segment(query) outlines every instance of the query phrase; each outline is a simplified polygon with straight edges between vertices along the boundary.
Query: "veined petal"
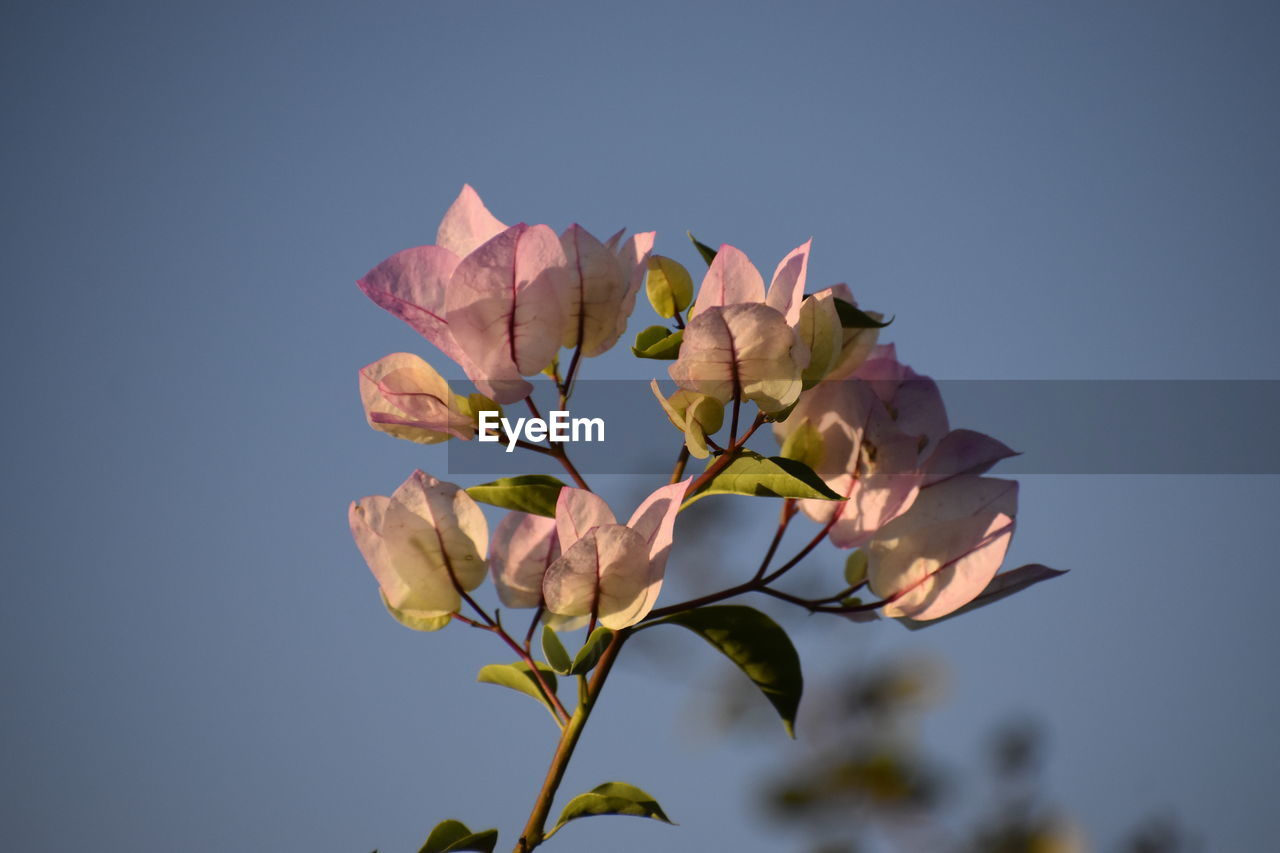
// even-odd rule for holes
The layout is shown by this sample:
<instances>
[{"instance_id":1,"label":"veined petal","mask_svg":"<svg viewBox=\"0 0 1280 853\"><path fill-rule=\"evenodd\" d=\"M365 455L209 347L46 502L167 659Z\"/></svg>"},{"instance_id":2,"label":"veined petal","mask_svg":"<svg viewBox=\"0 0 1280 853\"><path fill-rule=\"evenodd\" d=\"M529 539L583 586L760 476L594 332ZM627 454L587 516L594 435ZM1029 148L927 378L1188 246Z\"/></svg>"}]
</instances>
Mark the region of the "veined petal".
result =
<instances>
[{"instance_id":1,"label":"veined petal","mask_svg":"<svg viewBox=\"0 0 1280 853\"><path fill-rule=\"evenodd\" d=\"M439 554L444 565L454 576L464 590L469 591L480 585L485 578L488 541L487 523L480 508L466 491L451 483L439 480L419 470L413 473L391 496L393 504L398 503L411 513L428 520L435 533L434 540L421 544L429 551Z\"/></svg>"},{"instance_id":2,"label":"veined petal","mask_svg":"<svg viewBox=\"0 0 1280 853\"><path fill-rule=\"evenodd\" d=\"M746 303L706 309L687 325L679 357L669 369L670 376L681 387L727 402L736 396L755 402L765 412L781 410L796 400L801 390L800 371L792 355L796 336L779 312L760 303Z\"/></svg>"},{"instance_id":3,"label":"veined petal","mask_svg":"<svg viewBox=\"0 0 1280 853\"><path fill-rule=\"evenodd\" d=\"M615 340L624 333L630 316L633 312L638 294L644 283L648 266L648 259L654 246L656 231L636 233L624 243L617 251L620 264L627 278L627 288L626 293L619 307L616 319L616 331Z\"/></svg>"},{"instance_id":4,"label":"veined petal","mask_svg":"<svg viewBox=\"0 0 1280 853\"><path fill-rule=\"evenodd\" d=\"M619 317L629 289L629 270L625 270L619 257L583 228L576 224L569 227L559 238L565 256L568 274L564 277L561 304L564 317L564 333L561 343L568 348L581 347L583 356L590 357L602 354L615 344L625 326L625 316L620 330Z\"/></svg>"},{"instance_id":5,"label":"veined petal","mask_svg":"<svg viewBox=\"0 0 1280 853\"><path fill-rule=\"evenodd\" d=\"M781 261L776 269L765 299L766 304L783 314L789 325L794 327L799 319L807 273L807 265L812 239L792 251Z\"/></svg>"},{"instance_id":6,"label":"veined petal","mask_svg":"<svg viewBox=\"0 0 1280 853\"><path fill-rule=\"evenodd\" d=\"M408 602L414 598L414 591L397 570L396 562L389 550L382 531L387 527L387 515L391 500L388 496L370 496L350 504L348 513L353 539L380 586L383 595L391 606L396 606L393 602ZM421 598L433 605L418 612L430 617L444 615L455 611L460 601L447 598L450 589L433 583Z\"/></svg>"},{"instance_id":7,"label":"veined petal","mask_svg":"<svg viewBox=\"0 0 1280 853\"><path fill-rule=\"evenodd\" d=\"M1017 487L1016 482L972 476L959 476L923 490L911 510L883 528L869 546L869 583L875 595L897 598L883 609L886 615L925 619L939 618L966 604L981 592L1000 568L1015 526Z\"/></svg>"},{"instance_id":8,"label":"veined petal","mask_svg":"<svg viewBox=\"0 0 1280 853\"><path fill-rule=\"evenodd\" d=\"M491 545L490 570L500 600L504 606L515 608L532 608L542 603L542 581L548 567L560 556L555 519L512 511L506 516L495 531Z\"/></svg>"},{"instance_id":9,"label":"veined petal","mask_svg":"<svg viewBox=\"0 0 1280 853\"><path fill-rule=\"evenodd\" d=\"M864 381L826 381L805 393L788 419L775 427L775 435L782 444L801 424L808 423L818 432L824 452L815 469L831 489L847 499L842 501L801 500L799 506L806 515L820 523L832 523L829 539L840 548L861 547L882 526L908 509L916 498L923 477L917 459L918 439L900 431L879 399Z\"/></svg>"},{"instance_id":10,"label":"veined petal","mask_svg":"<svg viewBox=\"0 0 1280 853\"><path fill-rule=\"evenodd\" d=\"M456 254L460 259L508 227L495 218L485 206L476 192L469 184L464 184L463 188L444 216L438 228L436 243Z\"/></svg>"},{"instance_id":11,"label":"veined petal","mask_svg":"<svg viewBox=\"0 0 1280 853\"><path fill-rule=\"evenodd\" d=\"M714 307L742 303L764 303L765 291L763 280L759 272L744 253L732 246L726 244L721 246L715 258L710 265L700 287L697 298L688 315L691 319Z\"/></svg>"},{"instance_id":12,"label":"veined petal","mask_svg":"<svg viewBox=\"0 0 1280 853\"><path fill-rule=\"evenodd\" d=\"M580 488L566 487L561 489L557 500L555 520L561 551L566 552L581 538L595 527L607 524L616 524L616 518L606 502L594 493Z\"/></svg>"},{"instance_id":13,"label":"veined petal","mask_svg":"<svg viewBox=\"0 0 1280 853\"><path fill-rule=\"evenodd\" d=\"M621 525L612 524L594 528L572 546L547 570L543 586L544 599L549 612L562 616L582 616L595 612L602 626L615 630L634 624L642 617L649 600L650 570L646 542L639 533Z\"/></svg>"},{"instance_id":14,"label":"veined petal","mask_svg":"<svg viewBox=\"0 0 1280 853\"><path fill-rule=\"evenodd\" d=\"M374 496L352 503L348 514L354 539L380 585L389 606L415 617L428 618L456 611L461 603L458 588L468 591L479 585L484 578L488 528L482 513L465 491L417 471L389 497Z\"/></svg>"},{"instance_id":15,"label":"veined petal","mask_svg":"<svg viewBox=\"0 0 1280 853\"><path fill-rule=\"evenodd\" d=\"M426 444L442 442L451 437L470 439L474 434L474 423L462 410L447 383L429 364L417 356L409 353L393 353L361 369L359 384L367 420L373 428L394 436Z\"/></svg>"},{"instance_id":16,"label":"veined petal","mask_svg":"<svg viewBox=\"0 0 1280 853\"><path fill-rule=\"evenodd\" d=\"M564 254L557 237L547 226L513 225L469 254L458 266L450 281L446 302L448 324L455 340L472 361L475 369L467 373L482 391L499 403L512 403L528 395L533 387L520 376L535 375L549 365L559 349L562 330L562 313L559 298L566 272Z\"/></svg>"},{"instance_id":17,"label":"veined petal","mask_svg":"<svg viewBox=\"0 0 1280 853\"><path fill-rule=\"evenodd\" d=\"M470 361L454 340L448 327L445 302L448 284L459 263L459 256L439 246L421 246L399 252L381 263L357 282L361 290L375 303L406 322L445 354L466 370Z\"/></svg>"}]
</instances>

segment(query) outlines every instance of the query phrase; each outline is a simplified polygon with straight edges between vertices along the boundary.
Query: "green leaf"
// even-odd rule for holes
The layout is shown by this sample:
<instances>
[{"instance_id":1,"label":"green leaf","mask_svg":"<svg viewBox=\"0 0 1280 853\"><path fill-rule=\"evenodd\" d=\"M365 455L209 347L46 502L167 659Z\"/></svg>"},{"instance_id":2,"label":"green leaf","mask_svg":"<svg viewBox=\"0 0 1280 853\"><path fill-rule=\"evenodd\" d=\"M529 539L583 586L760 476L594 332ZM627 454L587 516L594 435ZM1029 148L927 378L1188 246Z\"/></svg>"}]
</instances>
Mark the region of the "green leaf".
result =
<instances>
[{"instance_id":1,"label":"green leaf","mask_svg":"<svg viewBox=\"0 0 1280 853\"><path fill-rule=\"evenodd\" d=\"M785 458L798 462L810 468L815 468L822 462L824 443L821 433L814 427L810 421L805 420L787 436L781 448L780 455Z\"/></svg>"},{"instance_id":2,"label":"green leaf","mask_svg":"<svg viewBox=\"0 0 1280 853\"><path fill-rule=\"evenodd\" d=\"M810 499L843 500L842 496L831 490L811 468L797 461L780 457L764 457L752 451L745 451L711 480L704 489L685 501L685 507L698 499L715 494L737 494L753 496Z\"/></svg>"},{"instance_id":3,"label":"green leaf","mask_svg":"<svg viewBox=\"0 0 1280 853\"><path fill-rule=\"evenodd\" d=\"M478 853L491 853L496 845L498 834L496 828L473 834L465 824L455 820L446 820L436 826L418 853L462 853L462 851L478 851Z\"/></svg>"},{"instance_id":4,"label":"green leaf","mask_svg":"<svg viewBox=\"0 0 1280 853\"><path fill-rule=\"evenodd\" d=\"M717 254L717 251L699 241L693 236L691 232L687 232L689 238L708 266L713 262Z\"/></svg>"},{"instance_id":5,"label":"green leaf","mask_svg":"<svg viewBox=\"0 0 1280 853\"><path fill-rule=\"evenodd\" d=\"M430 617L417 615L410 611L403 611L391 606L386 597L380 590L381 600L388 612L399 622L403 625L414 630L426 632L431 632L439 630L447 625L452 620L452 614L447 613L443 615Z\"/></svg>"},{"instance_id":6,"label":"green leaf","mask_svg":"<svg viewBox=\"0 0 1280 853\"><path fill-rule=\"evenodd\" d=\"M868 563L868 554L862 549L851 552L847 559L844 571L845 580L849 587L856 587L860 585L867 579Z\"/></svg>"},{"instance_id":7,"label":"green leaf","mask_svg":"<svg viewBox=\"0 0 1280 853\"><path fill-rule=\"evenodd\" d=\"M571 820L594 815L625 815L652 818L669 824L673 824L653 797L638 787L622 782L608 782L595 787L592 791L573 798L565 807L557 823L548 835L555 832Z\"/></svg>"},{"instance_id":8,"label":"green leaf","mask_svg":"<svg viewBox=\"0 0 1280 853\"><path fill-rule=\"evenodd\" d=\"M794 724L803 688L803 681L799 658L786 632L775 622L763 613L744 605L714 605L674 614L655 621L648 625L667 623L679 625L699 635L736 664L764 694L778 712L788 733L794 738Z\"/></svg>"},{"instance_id":9,"label":"green leaf","mask_svg":"<svg viewBox=\"0 0 1280 853\"><path fill-rule=\"evenodd\" d=\"M837 313L844 328L885 328L893 322L893 317L886 321L881 321L862 311L852 304L836 297L834 300Z\"/></svg>"},{"instance_id":10,"label":"green leaf","mask_svg":"<svg viewBox=\"0 0 1280 853\"><path fill-rule=\"evenodd\" d=\"M475 500L502 508L554 518L556 504L560 491L566 484L551 475L532 474L503 478L491 482L470 487L464 490Z\"/></svg>"},{"instance_id":11,"label":"green leaf","mask_svg":"<svg viewBox=\"0 0 1280 853\"><path fill-rule=\"evenodd\" d=\"M919 630L932 626L993 603L1043 581L1059 577L1068 573L1063 570L1055 570L1040 564L1030 564L996 575L982 592L969 603L947 615L931 620L914 620L907 618L896 619L910 630Z\"/></svg>"},{"instance_id":12,"label":"green leaf","mask_svg":"<svg viewBox=\"0 0 1280 853\"><path fill-rule=\"evenodd\" d=\"M569 671L570 675L581 675L587 673L594 667L613 638L613 633L610 629L600 626L593 631L576 656Z\"/></svg>"},{"instance_id":13,"label":"green leaf","mask_svg":"<svg viewBox=\"0 0 1280 853\"><path fill-rule=\"evenodd\" d=\"M673 332L662 326L650 326L639 333L632 348L633 354L638 357L642 358L672 360L678 357L683 337L683 330L677 330Z\"/></svg>"},{"instance_id":14,"label":"green leaf","mask_svg":"<svg viewBox=\"0 0 1280 853\"><path fill-rule=\"evenodd\" d=\"M673 259L658 255L649 255L646 280L646 292L650 302L658 314L665 318L670 318L682 311L691 303L693 296L693 286L691 276L685 267Z\"/></svg>"},{"instance_id":15,"label":"green leaf","mask_svg":"<svg viewBox=\"0 0 1280 853\"><path fill-rule=\"evenodd\" d=\"M545 658L553 670L562 675L569 674L571 663L567 652L555 631L549 626L544 626L542 634L542 647Z\"/></svg>"},{"instance_id":16,"label":"green leaf","mask_svg":"<svg viewBox=\"0 0 1280 853\"><path fill-rule=\"evenodd\" d=\"M495 684L515 690L533 698L545 706L559 724L559 719L554 708L541 692L537 681L527 664L521 661L510 664L490 664L481 668L477 677L478 682ZM557 692L557 680L554 672L549 666L539 663L537 666L552 693Z\"/></svg>"}]
</instances>

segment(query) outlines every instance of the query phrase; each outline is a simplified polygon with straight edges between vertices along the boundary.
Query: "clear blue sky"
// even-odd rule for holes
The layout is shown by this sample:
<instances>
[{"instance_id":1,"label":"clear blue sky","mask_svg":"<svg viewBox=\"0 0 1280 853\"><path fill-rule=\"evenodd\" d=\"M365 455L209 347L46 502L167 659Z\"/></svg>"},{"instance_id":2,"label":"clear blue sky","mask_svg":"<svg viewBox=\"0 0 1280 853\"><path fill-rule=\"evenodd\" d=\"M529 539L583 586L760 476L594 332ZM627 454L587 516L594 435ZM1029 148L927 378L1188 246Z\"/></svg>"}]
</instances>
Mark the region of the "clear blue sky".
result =
<instances>
[{"instance_id":1,"label":"clear blue sky","mask_svg":"<svg viewBox=\"0 0 1280 853\"><path fill-rule=\"evenodd\" d=\"M891 335L906 362L945 379L1279 379L1280 21L1270 3L334 3L9 3L0 36L3 216L5 437L0 613L0 844L27 851L412 850L441 817L501 827L508 846L546 766L548 727L538 708L472 681L477 667L505 656L473 631L418 636L388 619L345 526L348 500L393 489L415 465L442 472L446 455L370 432L355 397L355 369L390 351L430 348L360 294L352 282L389 253L431 240L441 212L466 181L506 220L658 230L660 250L694 264L682 231L740 246L764 267L812 235L811 281L849 281L862 302L898 316ZM1175 813L1219 850L1256 850L1272 839L1280 756L1274 531L1280 484L1274 476L1025 477L1011 566L1034 560L1073 570L1070 577L929 632L843 624L797 631L814 671L904 650L931 652L952 667L950 701L926 720L930 746L964 765L977 761L990 724L1017 712L1041 717L1052 735L1051 791L1103 847L1148 813ZM621 669L565 785L568 793L619 777L651 790L682 825L584 823L564 831L564 849L597 849L617 829L621 851L788 848L754 817L751 784L788 745L715 738L688 724L688 703L711 688L685 665L669 679L639 663ZM616 359L592 366L594 378L649 376L653 366ZM723 532L727 561L751 561L749 536ZM1215 434L1185 451L1213 455Z\"/></svg>"}]
</instances>

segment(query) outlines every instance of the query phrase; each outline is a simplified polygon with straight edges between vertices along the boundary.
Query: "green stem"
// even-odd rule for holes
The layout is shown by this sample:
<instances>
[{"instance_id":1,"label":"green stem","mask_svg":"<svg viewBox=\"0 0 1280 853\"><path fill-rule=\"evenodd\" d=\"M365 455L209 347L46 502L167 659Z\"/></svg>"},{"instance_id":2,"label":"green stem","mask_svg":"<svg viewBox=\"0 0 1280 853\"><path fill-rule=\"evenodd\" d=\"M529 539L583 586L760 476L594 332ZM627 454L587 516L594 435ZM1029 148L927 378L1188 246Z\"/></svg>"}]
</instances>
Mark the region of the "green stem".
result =
<instances>
[{"instance_id":1,"label":"green stem","mask_svg":"<svg viewBox=\"0 0 1280 853\"><path fill-rule=\"evenodd\" d=\"M738 451L765 421L763 414L759 414L751 426L742 437L734 442L719 455L706 470L691 483L686 492L686 499L694 495L733 461Z\"/></svg>"},{"instance_id":2,"label":"green stem","mask_svg":"<svg viewBox=\"0 0 1280 853\"><path fill-rule=\"evenodd\" d=\"M629 631L623 630L616 633L602 655L588 682L579 704L563 730L547 773L521 837L514 848L513 853L528 853L541 844L545 838L545 826L557 791L596 701Z\"/></svg>"}]
</instances>

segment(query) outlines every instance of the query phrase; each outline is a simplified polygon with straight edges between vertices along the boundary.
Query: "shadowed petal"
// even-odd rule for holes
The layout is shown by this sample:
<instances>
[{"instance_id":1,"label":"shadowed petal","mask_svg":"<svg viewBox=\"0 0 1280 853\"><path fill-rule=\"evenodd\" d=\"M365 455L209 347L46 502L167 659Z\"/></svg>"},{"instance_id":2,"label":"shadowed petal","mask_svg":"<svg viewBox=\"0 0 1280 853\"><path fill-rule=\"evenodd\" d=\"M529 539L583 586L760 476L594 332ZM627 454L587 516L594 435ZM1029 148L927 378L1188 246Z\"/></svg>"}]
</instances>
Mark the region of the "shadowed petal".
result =
<instances>
[{"instance_id":1,"label":"shadowed petal","mask_svg":"<svg viewBox=\"0 0 1280 853\"><path fill-rule=\"evenodd\" d=\"M555 519L512 511L506 516L495 531L491 545L490 570L500 600L504 606L515 608L533 608L542 603L542 581L547 569L560 556Z\"/></svg>"},{"instance_id":2,"label":"shadowed petal","mask_svg":"<svg viewBox=\"0 0 1280 853\"><path fill-rule=\"evenodd\" d=\"M595 612L604 627L617 630L639 621L648 602L649 570L645 541L638 533L624 526L613 524L594 528L566 551L547 571L543 587L544 599L550 612L564 616L582 616Z\"/></svg>"},{"instance_id":3,"label":"shadowed petal","mask_svg":"<svg viewBox=\"0 0 1280 853\"><path fill-rule=\"evenodd\" d=\"M562 311L564 316L564 335L561 343L569 349L581 346L583 355L589 357L602 354L615 344L620 334L619 317L629 286L629 270L625 270L619 257L583 228L576 224L569 227L560 237L568 271L561 294Z\"/></svg>"},{"instance_id":4,"label":"shadowed petal","mask_svg":"<svg viewBox=\"0 0 1280 853\"><path fill-rule=\"evenodd\" d=\"M625 332L628 320L634 310L638 293L643 286L647 272L648 262L655 241L656 231L636 233L624 243L618 251L619 262L627 278L627 289L618 310L616 321L616 333L615 340Z\"/></svg>"},{"instance_id":5,"label":"shadowed petal","mask_svg":"<svg viewBox=\"0 0 1280 853\"><path fill-rule=\"evenodd\" d=\"M459 264L450 281L446 300L447 320L455 341L473 362L473 371L467 372L483 393L502 404L524 399L533 387L520 376L536 374L549 365L558 351L562 335L562 313L559 296L566 273L564 255L557 237L548 227L519 225L509 228L472 252Z\"/></svg>"},{"instance_id":6,"label":"shadowed petal","mask_svg":"<svg viewBox=\"0 0 1280 853\"><path fill-rule=\"evenodd\" d=\"M606 502L595 493L579 488L566 487L561 489L557 501L555 518L561 551L566 553L569 548L594 527L606 524L616 524L616 518Z\"/></svg>"},{"instance_id":7,"label":"shadowed petal","mask_svg":"<svg viewBox=\"0 0 1280 853\"><path fill-rule=\"evenodd\" d=\"M984 473L1001 460L1015 456L1019 454L997 440L982 433L965 429L958 429L950 432L941 440L928 459L925 469L926 475L925 486L931 486L959 475L976 475Z\"/></svg>"},{"instance_id":8,"label":"shadowed petal","mask_svg":"<svg viewBox=\"0 0 1280 853\"><path fill-rule=\"evenodd\" d=\"M923 438L922 449L930 453L950 430L946 410L937 385L931 378L919 374L897 360L894 346L878 347L853 375L868 382L892 414L899 428L905 433Z\"/></svg>"}]
</instances>

